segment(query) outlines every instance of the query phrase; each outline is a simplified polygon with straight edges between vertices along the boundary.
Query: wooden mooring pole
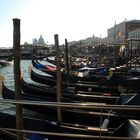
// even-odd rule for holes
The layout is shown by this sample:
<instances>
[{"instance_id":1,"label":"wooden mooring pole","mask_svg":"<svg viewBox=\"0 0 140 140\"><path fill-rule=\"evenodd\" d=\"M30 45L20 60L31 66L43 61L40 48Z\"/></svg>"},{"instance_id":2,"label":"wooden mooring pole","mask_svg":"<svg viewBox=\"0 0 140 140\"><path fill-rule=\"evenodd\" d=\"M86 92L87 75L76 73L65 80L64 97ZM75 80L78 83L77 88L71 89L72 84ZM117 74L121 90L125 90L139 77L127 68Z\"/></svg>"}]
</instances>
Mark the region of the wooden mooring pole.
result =
<instances>
[{"instance_id":1,"label":"wooden mooring pole","mask_svg":"<svg viewBox=\"0 0 140 140\"><path fill-rule=\"evenodd\" d=\"M15 99L17 100L21 100L22 98L21 86L20 82L21 84L20 79L21 74L20 67L20 19L13 19L13 24L14 28L13 33L13 42L14 58L14 77L15 93ZM22 110L23 112L22 108L22 105L18 104L16 104L16 129L22 130L23 129L23 125ZM17 132L17 140L21 140L25 139L23 137L23 133L21 132Z\"/></svg>"},{"instance_id":2,"label":"wooden mooring pole","mask_svg":"<svg viewBox=\"0 0 140 140\"><path fill-rule=\"evenodd\" d=\"M61 101L61 75L60 60L60 54L59 43L58 36L56 33L54 36L55 41L56 53L56 58L57 66L56 64L57 68L57 102L60 103ZM59 105L57 108L57 116L58 122L62 122L62 119L61 108Z\"/></svg>"},{"instance_id":3,"label":"wooden mooring pole","mask_svg":"<svg viewBox=\"0 0 140 140\"><path fill-rule=\"evenodd\" d=\"M69 59L68 46L67 39L65 39L65 55L66 59L65 57L66 63L65 61L67 75L67 86L69 86L69 79L68 81L69 73Z\"/></svg>"}]
</instances>

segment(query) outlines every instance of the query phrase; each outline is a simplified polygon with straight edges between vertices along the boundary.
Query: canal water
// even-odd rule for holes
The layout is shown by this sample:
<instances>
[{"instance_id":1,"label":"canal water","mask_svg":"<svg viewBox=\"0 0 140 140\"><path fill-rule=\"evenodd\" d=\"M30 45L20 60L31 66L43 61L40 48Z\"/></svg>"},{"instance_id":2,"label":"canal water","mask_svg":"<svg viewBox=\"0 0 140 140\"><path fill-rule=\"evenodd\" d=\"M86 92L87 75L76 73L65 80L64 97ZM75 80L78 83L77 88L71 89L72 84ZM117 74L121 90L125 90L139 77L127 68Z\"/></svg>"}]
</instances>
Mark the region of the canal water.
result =
<instances>
[{"instance_id":1,"label":"canal water","mask_svg":"<svg viewBox=\"0 0 140 140\"><path fill-rule=\"evenodd\" d=\"M14 79L13 66L14 66L12 61L9 65L0 67L0 75L3 75L4 77L4 83L8 88L13 89L14 89ZM4 103L0 103L0 111L6 113L15 114L15 106L11 104ZM29 82L29 77L28 68L31 63L31 61L27 60L22 60L21 63L21 70L23 71L24 75ZM0 93L0 98L2 98L1 95Z\"/></svg>"},{"instance_id":2,"label":"canal water","mask_svg":"<svg viewBox=\"0 0 140 140\"><path fill-rule=\"evenodd\" d=\"M0 75L3 75L4 77L4 84L9 88L14 90L14 73L13 71L14 67L13 69L14 64L12 62L11 64L6 66L0 67ZM25 81L29 82L34 83L30 78L30 65L32 64L31 60L21 60L20 67L21 65L21 72L23 73L23 77ZM16 114L15 107L15 105L6 103L1 103L0 101L0 112L4 113L13 114L11 115ZM45 115L34 112L33 111L24 109L23 111L23 115L27 117L39 119L44 119L42 120L46 119L46 116ZM47 62L45 61L41 61L41 63L47 64ZM0 99L2 99L1 92L0 93ZM44 140L48 140L46 137Z\"/></svg>"},{"instance_id":3,"label":"canal water","mask_svg":"<svg viewBox=\"0 0 140 140\"><path fill-rule=\"evenodd\" d=\"M14 70L13 66L14 66L12 62L11 64L6 66L0 67L0 75L3 75L4 77L4 84L9 88L14 90L14 75L13 68ZM34 82L30 79L30 73L29 68L32 63L31 64L31 60L21 60L20 67L21 65L21 72L23 73L23 77L25 81L30 82L36 83ZM0 112L8 113L13 114L15 114L15 105L11 104L3 103L0 102ZM33 116L37 114L34 114L30 113L30 116L34 115ZM1 92L0 94L0 98L2 99ZM27 111L25 109L25 111L27 115ZM43 61L40 63L44 63L44 61ZM28 114L29 116L29 113Z\"/></svg>"}]
</instances>

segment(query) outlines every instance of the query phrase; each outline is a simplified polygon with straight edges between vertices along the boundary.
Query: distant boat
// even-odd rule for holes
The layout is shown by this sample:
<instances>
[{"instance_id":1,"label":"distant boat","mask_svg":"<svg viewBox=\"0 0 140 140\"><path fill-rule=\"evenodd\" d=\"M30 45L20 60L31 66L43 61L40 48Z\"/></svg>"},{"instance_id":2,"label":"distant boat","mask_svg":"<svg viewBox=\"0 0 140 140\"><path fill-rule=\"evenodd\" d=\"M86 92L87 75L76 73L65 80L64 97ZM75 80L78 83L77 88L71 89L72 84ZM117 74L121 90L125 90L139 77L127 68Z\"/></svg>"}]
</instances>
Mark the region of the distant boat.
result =
<instances>
[{"instance_id":1,"label":"distant boat","mask_svg":"<svg viewBox=\"0 0 140 140\"><path fill-rule=\"evenodd\" d=\"M13 60L8 61L10 60L0 60L0 67L7 66L13 64Z\"/></svg>"}]
</instances>

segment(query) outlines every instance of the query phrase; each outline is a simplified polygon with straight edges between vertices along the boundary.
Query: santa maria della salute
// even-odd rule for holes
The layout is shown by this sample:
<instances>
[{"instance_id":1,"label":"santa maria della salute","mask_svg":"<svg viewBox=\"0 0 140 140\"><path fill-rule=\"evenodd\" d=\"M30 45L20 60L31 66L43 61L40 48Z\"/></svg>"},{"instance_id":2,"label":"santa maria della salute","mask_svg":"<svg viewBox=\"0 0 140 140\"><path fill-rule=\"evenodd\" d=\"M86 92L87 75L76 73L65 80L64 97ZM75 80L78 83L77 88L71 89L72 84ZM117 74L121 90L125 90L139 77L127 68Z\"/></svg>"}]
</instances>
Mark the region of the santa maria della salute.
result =
<instances>
[{"instance_id":1,"label":"santa maria della salute","mask_svg":"<svg viewBox=\"0 0 140 140\"><path fill-rule=\"evenodd\" d=\"M43 37L42 36L41 34L39 38L39 39L34 38L33 40L33 44L43 44L41 45L46 44Z\"/></svg>"}]
</instances>

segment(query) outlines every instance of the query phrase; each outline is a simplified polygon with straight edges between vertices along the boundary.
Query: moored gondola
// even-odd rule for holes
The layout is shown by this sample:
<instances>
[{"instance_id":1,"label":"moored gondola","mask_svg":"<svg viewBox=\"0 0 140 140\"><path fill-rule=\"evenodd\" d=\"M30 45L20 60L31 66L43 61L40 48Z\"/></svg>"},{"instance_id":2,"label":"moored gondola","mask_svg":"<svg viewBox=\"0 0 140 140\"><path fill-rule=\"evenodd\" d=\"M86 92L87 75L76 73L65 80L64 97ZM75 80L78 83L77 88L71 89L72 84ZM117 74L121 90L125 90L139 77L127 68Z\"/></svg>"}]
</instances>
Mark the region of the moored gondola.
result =
<instances>
[{"instance_id":1,"label":"moored gondola","mask_svg":"<svg viewBox=\"0 0 140 140\"><path fill-rule=\"evenodd\" d=\"M76 63L74 64L75 63L71 64L71 69L76 70L82 68L84 67L79 64L81 63ZM56 65L56 61L54 60L52 60L47 57L46 56L46 61L54 65ZM63 68L65 68L65 63L60 62L60 66Z\"/></svg>"},{"instance_id":2,"label":"moored gondola","mask_svg":"<svg viewBox=\"0 0 140 140\"><path fill-rule=\"evenodd\" d=\"M102 86L111 86L118 87L116 86L120 85L128 89L129 90L140 90L139 86L138 86L140 82L140 78L139 76L135 76L133 71L132 72L128 72L129 71L125 72L116 72L110 75L108 76L110 77L105 76L101 74L100 75L96 74L91 76L91 74L87 74L81 73L82 76L78 76L74 74L73 75L69 75L68 77L70 84L71 82L75 83L80 82L82 85L85 82L89 84L94 84ZM55 77L54 78L56 77L56 71L50 71L44 68L37 68L36 65L37 67L37 62L38 62L40 64L38 61L36 62L33 59L32 62L34 66L35 67L38 69L51 75ZM61 72L61 76L63 81L66 81L67 77L65 73L63 72ZM94 83L91 83L92 82Z\"/></svg>"},{"instance_id":3,"label":"moored gondola","mask_svg":"<svg viewBox=\"0 0 140 140\"><path fill-rule=\"evenodd\" d=\"M92 77L86 72L72 71L71 70L69 75L66 75L65 71L62 70L61 72L61 76L64 82L65 81L67 80L67 77L69 81L72 82L84 81L95 82L105 79L107 77L104 75L93 75ZM32 60L32 63L35 68L42 71L55 77L56 77L56 70L51 70L47 68L46 67L46 66L38 62L39 61Z\"/></svg>"},{"instance_id":4,"label":"moored gondola","mask_svg":"<svg viewBox=\"0 0 140 140\"><path fill-rule=\"evenodd\" d=\"M105 88L112 89L114 89L113 91L114 93L115 92L117 91L114 91L115 90L115 87L118 87L120 85L129 90L133 90L136 91L140 90L139 86L138 86L140 82L140 77L135 77L128 75L123 74L121 75L120 73L116 73L112 75L108 77L107 77L103 80L98 81L94 82L80 82L82 81L73 82L73 83L72 85L70 81L69 80L69 85L71 86L73 85L78 90L80 89L88 91L89 89L94 91L94 88L95 86L97 90L99 86L100 87L103 87L101 88L105 87L104 89L105 91ZM41 73L40 75L36 73L31 69L31 78L37 81L37 78L40 83L41 81L45 83L46 81L46 84L50 84L47 82L52 81L53 81L52 83L55 84L57 82L56 81L56 79L54 83L54 81L53 78L54 80L56 76L52 77L49 78L48 76L41 76ZM62 79L62 86L66 86L67 84L67 83L63 81L66 81ZM73 78L74 80L74 77Z\"/></svg>"},{"instance_id":5,"label":"moored gondola","mask_svg":"<svg viewBox=\"0 0 140 140\"><path fill-rule=\"evenodd\" d=\"M139 129L140 125L139 120L135 120L129 119L120 123L120 125L119 125L114 128L107 128L95 127L91 126L66 123L54 122L55 121L44 120L32 118L24 117L24 130L34 130L31 132L27 134L25 138L30 139L34 137L32 136L37 136L43 139L46 138L50 140L59 139L61 138L63 140L83 139L82 136L89 139L99 139L104 136L108 137L111 136L110 138L118 137L123 139L124 137L130 139L139 138ZM0 113L0 125L2 129L8 128L15 129L16 127L16 116L5 113ZM17 138L15 137L11 137L8 135L4 134L2 135L1 133L1 139L5 140L10 139L10 140L14 140ZM14 131L10 134L15 135ZM38 131L39 134L34 134ZM45 134L45 132L49 133L47 134ZM42 131L44 134L41 134ZM53 134L53 133L56 135L50 135ZM60 135L63 134L63 136ZM79 135L79 139L78 137ZM81 135L81 139L80 137Z\"/></svg>"},{"instance_id":6,"label":"moored gondola","mask_svg":"<svg viewBox=\"0 0 140 140\"><path fill-rule=\"evenodd\" d=\"M81 125L69 123L60 123L53 121L39 119L26 117L23 117L24 125L24 130L28 130L33 132L27 133L26 137L24 138L28 139L32 139L31 138L38 130L38 133L40 133L43 131L44 133L47 132L57 133L74 134L80 134L84 133L86 135L94 135L100 132L98 131L100 131L105 135L109 135L110 133L111 132L107 129L101 129L98 127L94 127L85 125ZM11 134L16 135L16 131L14 134L14 129L16 129L16 115L12 115L5 113L0 113L0 126L1 128L6 129L10 128L12 130L13 128L13 132L11 132ZM46 134L42 135L40 134L40 137L44 138L48 138L50 140L56 138L60 138L57 136L51 136ZM11 140L15 140L16 138L11 137L5 134L4 136L4 134L0 136L4 139L2 140L7 140L9 138Z\"/></svg>"},{"instance_id":7,"label":"moored gondola","mask_svg":"<svg viewBox=\"0 0 140 140\"><path fill-rule=\"evenodd\" d=\"M70 83L66 84L68 83L64 81L61 82L62 87L68 87L66 86L73 87L74 87L75 91L88 91L99 92L108 93L109 96L112 92L114 96L119 94L118 87L98 85L96 84L91 83L93 82L87 83L86 82L84 83L79 82L75 83ZM36 72L31 68L30 76L33 81L44 84L54 86L56 86L56 78L51 76L45 75L40 74Z\"/></svg>"},{"instance_id":8,"label":"moored gondola","mask_svg":"<svg viewBox=\"0 0 140 140\"><path fill-rule=\"evenodd\" d=\"M102 102L110 104L114 103L118 98L119 95L115 96L115 93L114 96L112 96L113 94L105 92L104 93L102 92L79 92L81 91L76 92L73 90L66 89L68 90L62 89L62 97L66 97L71 99L72 100L82 101L89 102ZM56 88L55 87L47 86L36 85L32 83L27 83L22 77L21 81L21 85L22 89L25 93L41 96L51 97L55 97L57 96L56 92Z\"/></svg>"},{"instance_id":9,"label":"moored gondola","mask_svg":"<svg viewBox=\"0 0 140 140\"><path fill-rule=\"evenodd\" d=\"M69 119L68 115L73 115L74 117L72 120L72 121L76 119L76 120L81 122L82 121L82 123L84 122L91 121L92 118L96 116L96 117L101 115L101 113L104 117L109 115L110 116L108 112L110 110L106 109L105 108L104 112L100 113L101 110L97 108L92 108L94 109L86 109L82 110L76 109L63 109L62 112L63 112L66 119ZM132 93L134 94L121 94L114 104L111 105L113 105L117 104L120 108L121 107L124 105L135 107L136 105L137 109L139 107L139 103L140 95L135 93L136 94ZM135 109L130 111L125 110L125 111L120 110L115 110L111 111L112 116L116 116L126 118L139 118L139 110L136 109L135 111ZM54 102L56 102L56 98L54 97L37 96L32 94L23 93L23 95L24 99L36 101ZM52 116L56 116L56 108L43 107L39 106L40 107L35 107L31 106L31 109L43 113L49 113L54 115ZM2 92L3 98L14 98L14 91L12 91L8 89L3 85ZM80 102L76 100L72 100L69 98L62 98L62 102L75 103L84 103L82 104L88 103L92 105L108 105L104 103ZM84 119L82 120L82 119L82 117L80 121L79 119L79 115L84 115Z\"/></svg>"},{"instance_id":10,"label":"moored gondola","mask_svg":"<svg viewBox=\"0 0 140 140\"><path fill-rule=\"evenodd\" d=\"M67 122L76 123L82 124L91 125L91 126L96 124L96 126L100 126L98 125L102 122L100 122L100 109L84 109L86 110L81 109L63 108L62 110L63 122ZM43 106L38 106L24 105L25 108L34 111L51 116L52 119L55 120L56 120L57 116L57 112L55 107ZM56 102L56 98L42 97L37 96L33 95L28 95L30 94L23 93L22 96L24 100L36 101L45 102ZM7 88L3 85L2 96L5 99L14 99L14 95L15 95L14 91L11 90ZM114 114L112 114L110 118L113 120L117 120L121 122L121 120L124 120L124 117L123 119L118 116ZM62 97L62 102L73 103L77 103L69 99L63 98ZM103 103L89 103L93 105L95 105L99 104L106 105ZM105 113L103 117L104 118L109 114L107 113ZM110 123L110 126L112 127L115 125L112 123ZM99 110L99 112L95 112L95 110ZM86 104L82 102L81 103L82 106L82 103L84 104ZM79 118L80 115L80 120ZM70 116L72 117L69 117Z\"/></svg>"},{"instance_id":11,"label":"moored gondola","mask_svg":"<svg viewBox=\"0 0 140 140\"><path fill-rule=\"evenodd\" d=\"M80 121L76 120L77 124L72 121L76 118L72 116L74 115L70 114L72 115L70 119L69 117L69 121L65 122L65 116L63 119L64 122L57 122L56 119L52 121L47 119L42 120L34 119L24 119L25 130L26 129L31 129L39 131L45 131L58 133L73 134L83 134L89 136L87 135L99 136L100 133L100 136L111 136L111 137L115 136L120 137L120 136L125 137L132 137L134 138L138 136L138 132L135 128L136 132L130 135L129 136L128 131L130 134L131 129L136 127L137 128L139 125L139 123L135 124L134 122L138 122L140 120L134 120L130 119L128 120L125 118L117 117L113 117L113 119L110 115L109 120L109 125L105 128L101 127L103 123L99 122L98 123L99 117L96 118L95 115L90 121L90 125L85 124L87 120L82 124L79 124L78 122ZM0 114L0 118L1 122L0 121L1 127L5 128L9 127L11 128L15 128L15 116L10 116L6 114L6 116ZM49 116L55 117L53 113L53 115L50 115L50 113L46 107L46 118L51 117ZM54 136L56 137L48 135L47 136L43 135L43 136L51 139L52 138L60 138L56 136ZM122 133L121 134L121 130L124 128L129 128L129 130L127 129L122 131L123 133L125 130L126 134ZM83 115L84 114L80 115L80 120L82 120ZM131 122L131 125L127 123L127 122ZM78 110L75 110L75 114L76 112ZM6 122L11 121L8 123ZM8 99L10 98L8 97L7 97ZM26 107L28 106L23 106ZM2 121L5 120L7 121ZM37 109L37 106L36 107ZM65 140L65 137L64 138Z\"/></svg>"}]
</instances>

